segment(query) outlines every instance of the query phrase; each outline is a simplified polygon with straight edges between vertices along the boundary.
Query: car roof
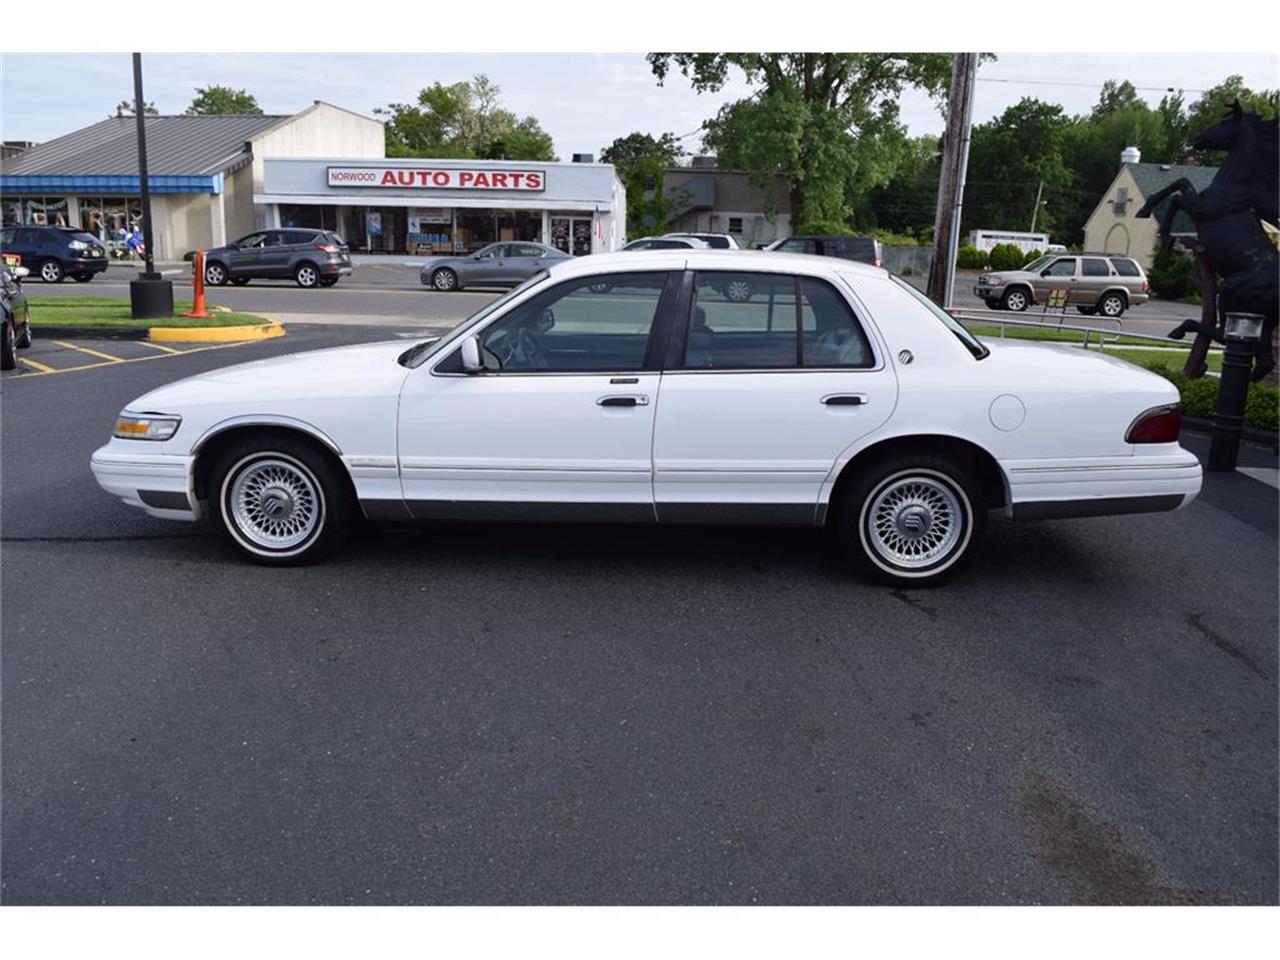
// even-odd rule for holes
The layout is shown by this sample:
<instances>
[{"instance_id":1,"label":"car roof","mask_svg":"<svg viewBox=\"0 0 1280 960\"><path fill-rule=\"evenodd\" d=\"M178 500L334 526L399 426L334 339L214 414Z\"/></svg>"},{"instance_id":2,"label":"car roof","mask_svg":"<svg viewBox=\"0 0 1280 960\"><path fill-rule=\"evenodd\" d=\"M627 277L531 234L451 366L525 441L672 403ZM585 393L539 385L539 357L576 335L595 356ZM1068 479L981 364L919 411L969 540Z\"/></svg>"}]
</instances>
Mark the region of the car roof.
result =
<instances>
[{"instance_id":1,"label":"car roof","mask_svg":"<svg viewBox=\"0 0 1280 960\"><path fill-rule=\"evenodd\" d=\"M756 250L695 249L665 249L597 254L573 258L549 268L552 277L560 278L614 271L672 270L693 269L740 270L746 272L787 272L820 275L839 273L886 276L886 270L865 263L824 256Z\"/></svg>"}]
</instances>

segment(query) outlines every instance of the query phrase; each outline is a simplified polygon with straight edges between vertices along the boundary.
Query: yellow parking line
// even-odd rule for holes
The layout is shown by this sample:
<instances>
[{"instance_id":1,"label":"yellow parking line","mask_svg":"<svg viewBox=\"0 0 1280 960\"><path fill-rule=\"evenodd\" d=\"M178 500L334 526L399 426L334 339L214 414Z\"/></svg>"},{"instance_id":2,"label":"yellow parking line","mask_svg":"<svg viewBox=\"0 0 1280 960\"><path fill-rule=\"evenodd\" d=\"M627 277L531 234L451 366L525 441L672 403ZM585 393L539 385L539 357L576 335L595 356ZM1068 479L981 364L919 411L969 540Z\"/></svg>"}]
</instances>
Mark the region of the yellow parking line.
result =
<instances>
[{"instance_id":1,"label":"yellow parking line","mask_svg":"<svg viewBox=\"0 0 1280 960\"><path fill-rule=\"evenodd\" d=\"M44 373L50 373L57 372L57 370L44 364L21 356L18 360Z\"/></svg>"},{"instance_id":2,"label":"yellow parking line","mask_svg":"<svg viewBox=\"0 0 1280 960\"><path fill-rule=\"evenodd\" d=\"M115 365L170 358L171 354L156 354L145 356L85 364L73 367L53 369L21 357L24 362L43 369L38 372L27 375L23 380L41 376L66 373L106 367ZM242 341L231 343L222 343L175 352L182 355L199 352L245 346L250 343L257 343L261 341Z\"/></svg>"},{"instance_id":3,"label":"yellow parking line","mask_svg":"<svg viewBox=\"0 0 1280 960\"><path fill-rule=\"evenodd\" d=\"M141 345L153 348L160 351L171 354L178 354L184 351L161 344L152 342L148 340L140 340L138 341L132 341Z\"/></svg>"},{"instance_id":4,"label":"yellow parking line","mask_svg":"<svg viewBox=\"0 0 1280 960\"><path fill-rule=\"evenodd\" d=\"M67 342L54 340L53 343L59 346L77 351L113 362L123 362L124 358L117 357L106 353L83 347L77 346Z\"/></svg>"}]
</instances>

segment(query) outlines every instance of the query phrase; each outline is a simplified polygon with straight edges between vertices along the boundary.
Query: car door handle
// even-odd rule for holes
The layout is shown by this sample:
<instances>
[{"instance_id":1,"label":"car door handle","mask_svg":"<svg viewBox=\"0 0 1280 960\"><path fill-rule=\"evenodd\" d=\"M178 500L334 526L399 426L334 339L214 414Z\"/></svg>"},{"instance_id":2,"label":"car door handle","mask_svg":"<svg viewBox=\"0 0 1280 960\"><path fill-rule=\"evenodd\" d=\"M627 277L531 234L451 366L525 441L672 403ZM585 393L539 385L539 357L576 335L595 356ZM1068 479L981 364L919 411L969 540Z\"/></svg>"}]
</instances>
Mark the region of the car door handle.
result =
<instances>
[{"instance_id":1,"label":"car door handle","mask_svg":"<svg viewBox=\"0 0 1280 960\"><path fill-rule=\"evenodd\" d=\"M833 406L856 406L863 405L868 402L866 395L858 394L833 394L822 397L821 402L826 405Z\"/></svg>"},{"instance_id":2,"label":"car door handle","mask_svg":"<svg viewBox=\"0 0 1280 960\"><path fill-rule=\"evenodd\" d=\"M608 407L624 407L647 406L649 402L649 398L645 395L607 395L597 399L597 405Z\"/></svg>"}]
</instances>

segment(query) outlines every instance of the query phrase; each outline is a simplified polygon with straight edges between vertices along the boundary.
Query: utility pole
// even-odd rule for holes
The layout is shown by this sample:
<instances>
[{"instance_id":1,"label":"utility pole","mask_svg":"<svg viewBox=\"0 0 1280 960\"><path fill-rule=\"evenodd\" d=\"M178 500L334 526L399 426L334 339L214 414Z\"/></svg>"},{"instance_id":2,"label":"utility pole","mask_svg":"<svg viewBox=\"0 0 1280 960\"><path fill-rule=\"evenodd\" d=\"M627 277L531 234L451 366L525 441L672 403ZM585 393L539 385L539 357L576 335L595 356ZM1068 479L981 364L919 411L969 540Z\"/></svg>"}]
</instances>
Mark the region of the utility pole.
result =
<instances>
[{"instance_id":1,"label":"utility pole","mask_svg":"<svg viewBox=\"0 0 1280 960\"><path fill-rule=\"evenodd\" d=\"M952 302L955 264L961 218L963 194L967 170L972 114L972 104L978 57L976 53L955 53L953 62L934 235L934 254L927 287L927 295L942 307L949 308Z\"/></svg>"},{"instance_id":2,"label":"utility pole","mask_svg":"<svg viewBox=\"0 0 1280 960\"><path fill-rule=\"evenodd\" d=\"M1040 179L1035 202L1029 232L1034 233L1039 209L1041 205L1041 200L1044 183L1044 181Z\"/></svg>"}]
</instances>

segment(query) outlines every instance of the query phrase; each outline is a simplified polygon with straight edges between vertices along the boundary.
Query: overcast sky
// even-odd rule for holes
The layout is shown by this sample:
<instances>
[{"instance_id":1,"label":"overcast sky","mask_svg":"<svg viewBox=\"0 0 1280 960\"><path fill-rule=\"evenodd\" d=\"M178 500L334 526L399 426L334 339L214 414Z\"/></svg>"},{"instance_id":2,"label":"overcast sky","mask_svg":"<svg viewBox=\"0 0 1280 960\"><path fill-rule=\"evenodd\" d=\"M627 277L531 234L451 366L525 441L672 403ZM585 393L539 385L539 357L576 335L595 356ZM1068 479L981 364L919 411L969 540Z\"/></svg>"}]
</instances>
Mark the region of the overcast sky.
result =
<instances>
[{"instance_id":1,"label":"overcast sky","mask_svg":"<svg viewBox=\"0 0 1280 960\"><path fill-rule=\"evenodd\" d=\"M746 89L739 74L722 93L696 95L681 75L669 76L664 87L658 87L643 56L639 54L151 54L144 56L145 96L163 113L181 113L191 101L195 87L216 84L248 89L267 113L293 114L318 98L364 113L390 102L412 102L418 90L436 81L451 83L484 72L501 87L503 104L520 115L532 114L552 136L563 160L576 152L596 153L616 137L632 132L690 134L726 100L739 98ZM1191 101L1196 93L1238 72L1254 90L1280 87L1280 58L1267 54L1115 54L1006 54L980 69L974 122L988 120L1025 95L1060 103L1070 112L1085 112L1096 100L1103 80L1129 79L1154 104L1168 87L1185 88ZM0 132L5 140L48 140L106 117L120 100L133 96L129 54L5 54L0 60ZM912 133L939 133L943 123L930 98L914 91L903 96L902 117ZM699 150L698 136L683 140L687 150Z\"/></svg>"}]
</instances>

